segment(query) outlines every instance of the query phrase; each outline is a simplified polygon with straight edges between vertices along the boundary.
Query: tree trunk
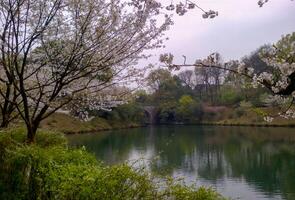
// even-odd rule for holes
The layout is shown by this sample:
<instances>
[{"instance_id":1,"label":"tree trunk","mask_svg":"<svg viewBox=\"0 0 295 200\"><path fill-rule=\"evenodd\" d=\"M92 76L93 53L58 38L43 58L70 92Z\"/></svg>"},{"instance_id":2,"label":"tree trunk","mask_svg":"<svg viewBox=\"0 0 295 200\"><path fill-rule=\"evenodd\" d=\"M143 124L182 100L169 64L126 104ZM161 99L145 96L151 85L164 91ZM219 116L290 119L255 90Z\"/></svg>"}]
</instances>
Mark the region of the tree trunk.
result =
<instances>
[{"instance_id":1,"label":"tree trunk","mask_svg":"<svg viewBox=\"0 0 295 200\"><path fill-rule=\"evenodd\" d=\"M35 138L38 126L37 124L27 124L27 142L28 144L32 144L35 143Z\"/></svg>"},{"instance_id":2,"label":"tree trunk","mask_svg":"<svg viewBox=\"0 0 295 200\"><path fill-rule=\"evenodd\" d=\"M0 128L7 128L12 119L12 114L15 109L14 102L15 104L18 95L16 94L16 90L11 88L12 86L12 84L7 84L6 87L6 92L4 100L3 106L1 107L2 119L0 126Z\"/></svg>"},{"instance_id":3,"label":"tree trunk","mask_svg":"<svg viewBox=\"0 0 295 200\"><path fill-rule=\"evenodd\" d=\"M9 124L9 121L6 115L2 115L2 122L1 120L0 128L7 128Z\"/></svg>"}]
</instances>

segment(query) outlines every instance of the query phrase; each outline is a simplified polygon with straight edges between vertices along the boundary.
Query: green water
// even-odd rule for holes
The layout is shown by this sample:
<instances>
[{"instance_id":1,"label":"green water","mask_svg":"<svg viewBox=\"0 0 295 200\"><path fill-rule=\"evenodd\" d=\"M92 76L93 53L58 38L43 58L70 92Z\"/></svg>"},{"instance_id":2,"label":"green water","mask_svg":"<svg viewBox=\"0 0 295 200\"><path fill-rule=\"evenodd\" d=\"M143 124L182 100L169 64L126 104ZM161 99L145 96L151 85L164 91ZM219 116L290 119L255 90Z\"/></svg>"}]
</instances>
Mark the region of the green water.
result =
<instances>
[{"instance_id":1,"label":"green water","mask_svg":"<svg viewBox=\"0 0 295 200\"><path fill-rule=\"evenodd\" d=\"M84 146L107 164L113 164L127 161L132 162L141 158L141 163L146 165L148 169L154 173L162 175L170 175L176 177L183 177L187 184L195 183L198 185L203 185L210 186L216 189L225 196L235 199L255 200L270 199L282 199L295 200L295 128L227 127L201 126L162 126L158 127L152 127L106 132L94 134L74 135L69 136L70 144L74 146Z\"/></svg>"}]
</instances>

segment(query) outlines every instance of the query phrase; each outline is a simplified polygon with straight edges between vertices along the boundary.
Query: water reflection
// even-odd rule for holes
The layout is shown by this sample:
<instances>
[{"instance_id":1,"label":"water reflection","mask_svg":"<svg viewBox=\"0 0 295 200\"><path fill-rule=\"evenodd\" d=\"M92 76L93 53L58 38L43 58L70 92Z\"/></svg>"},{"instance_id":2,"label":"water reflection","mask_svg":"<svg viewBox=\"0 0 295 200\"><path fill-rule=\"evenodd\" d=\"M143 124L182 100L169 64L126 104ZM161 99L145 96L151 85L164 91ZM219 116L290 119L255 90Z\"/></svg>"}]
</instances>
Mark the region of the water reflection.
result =
<instances>
[{"instance_id":1,"label":"water reflection","mask_svg":"<svg viewBox=\"0 0 295 200\"><path fill-rule=\"evenodd\" d=\"M109 164L119 163L128 160L137 159L141 157L148 159L157 158L153 162L149 162L149 169L154 173L161 175L184 176L187 183L197 182L197 184L213 186L219 191L224 194L235 198L239 197L242 199L286 199L290 200L295 199L295 128L228 127L198 126L168 126L166 127L154 127L128 130L124 130L94 134L69 136L70 144L77 146L84 145L90 151L94 152L97 157Z\"/></svg>"}]
</instances>

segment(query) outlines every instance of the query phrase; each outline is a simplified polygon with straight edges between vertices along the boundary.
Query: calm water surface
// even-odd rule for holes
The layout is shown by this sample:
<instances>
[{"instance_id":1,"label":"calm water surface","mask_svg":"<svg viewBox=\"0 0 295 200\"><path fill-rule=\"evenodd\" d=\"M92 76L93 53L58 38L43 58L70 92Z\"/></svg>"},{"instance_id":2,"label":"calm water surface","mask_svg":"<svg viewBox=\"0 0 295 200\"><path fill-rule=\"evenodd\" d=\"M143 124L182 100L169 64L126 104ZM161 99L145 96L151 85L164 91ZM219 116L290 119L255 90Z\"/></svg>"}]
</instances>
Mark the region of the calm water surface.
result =
<instances>
[{"instance_id":1,"label":"calm water surface","mask_svg":"<svg viewBox=\"0 0 295 200\"><path fill-rule=\"evenodd\" d=\"M107 164L113 164L128 161L132 162L141 158L148 167L154 173L164 175L170 175L176 177L184 177L186 183L193 183L210 186L216 189L225 196L235 199L252 200L279 199L295 200L295 128L269 128L247 127L225 127L203 126L161 126L124 130L120 130L95 134L77 135L73 135L69 136L70 144L74 146L84 146Z\"/></svg>"}]
</instances>

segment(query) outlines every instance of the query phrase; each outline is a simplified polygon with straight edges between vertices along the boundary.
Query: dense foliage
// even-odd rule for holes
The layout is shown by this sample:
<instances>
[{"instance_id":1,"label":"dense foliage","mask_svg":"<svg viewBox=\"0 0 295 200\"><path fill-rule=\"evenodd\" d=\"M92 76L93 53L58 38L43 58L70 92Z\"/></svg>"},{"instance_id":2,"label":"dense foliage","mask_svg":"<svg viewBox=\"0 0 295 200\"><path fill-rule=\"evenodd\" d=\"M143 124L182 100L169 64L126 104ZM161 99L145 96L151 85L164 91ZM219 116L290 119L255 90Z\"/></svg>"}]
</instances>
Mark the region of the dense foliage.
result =
<instances>
[{"instance_id":1,"label":"dense foliage","mask_svg":"<svg viewBox=\"0 0 295 200\"><path fill-rule=\"evenodd\" d=\"M92 113L94 115L105 119L112 124L115 123L126 123L143 124L147 122L146 116L143 107L135 102L130 102L113 108L111 112L109 111L100 110Z\"/></svg>"},{"instance_id":2,"label":"dense foliage","mask_svg":"<svg viewBox=\"0 0 295 200\"><path fill-rule=\"evenodd\" d=\"M202 123L218 119L223 121L226 117L221 118L217 116L221 113L234 108L232 115L240 117L247 112L244 110L258 107L277 106L275 100L270 98L270 93L265 89L261 87L257 88L253 88L249 86L250 82L246 78L236 77L235 75L227 73L208 70L196 70L194 71L189 69L175 75L167 70L161 69L156 69L150 73L147 79L148 84L153 92L148 94L142 91L138 92L135 100L138 105L151 105L155 106L157 110L156 121L161 124L178 123ZM244 104L251 105L245 107Z\"/></svg>"}]
</instances>

